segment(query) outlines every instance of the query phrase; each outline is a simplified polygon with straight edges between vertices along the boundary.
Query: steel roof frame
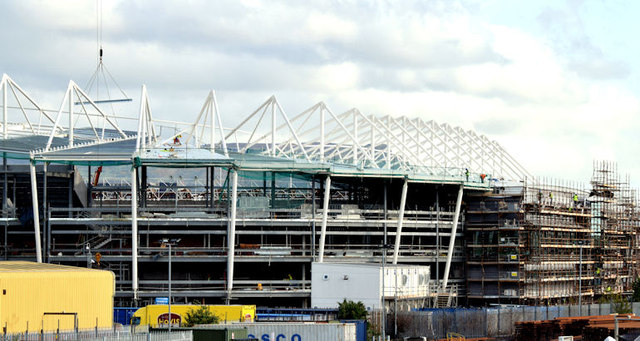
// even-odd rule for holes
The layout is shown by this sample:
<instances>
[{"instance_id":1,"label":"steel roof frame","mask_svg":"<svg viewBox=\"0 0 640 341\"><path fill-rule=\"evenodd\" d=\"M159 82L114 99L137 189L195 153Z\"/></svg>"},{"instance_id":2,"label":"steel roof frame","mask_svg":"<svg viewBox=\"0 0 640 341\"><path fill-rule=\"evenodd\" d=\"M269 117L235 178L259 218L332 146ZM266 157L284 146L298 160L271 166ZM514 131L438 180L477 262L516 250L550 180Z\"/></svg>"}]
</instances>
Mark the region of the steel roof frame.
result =
<instances>
[{"instance_id":1,"label":"steel roof frame","mask_svg":"<svg viewBox=\"0 0 640 341\"><path fill-rule=\"evenodd\" d=\"M337 116L323 101L318 103L289 119L275 97L273 95L226 135L225 140L233 136L237 142L240 129L251 131L244 147L237 150L241 153L255 152L255 148L259 148L258 152L268 156L305 160L309 162L331 163L355 166L359 168L392 169L410 172L429 173L436 169L448 169L460 176L466 168L475 173L484 173L493 177L516 180L531 177L530 173L523 167L503 148L495 141L489 140L486 136L444 123L440 124L431 120L427 121L417 118L365 115L357 109L351 109ZM258 132L266 126L261 122L270 115L272 126L256 138ZM276 126L277 112L286 122Z\"/></svg>"},{"instance_id":2,"label":"steel roof frame","mask_svg":"<svg viewBox=\"0 0 640 341\"><path fill-rule=\"evenodd\" d=\"M484 173L493 177L516 180L531 177L530 173L496 142L473 131L418 118L366 115L354 108L337 115L323 102L318 102L290 119L275 96L271 96L234 128L225 130L214 91L210 90L198 115L193 123L179 123L185 128L170 138L182 134L186 135L185 143L192 143L197 148L208 148L213 152L217 144L228 158L228 142L234 141L238 153L256 153L272 157L324 164L353 167L380 171L391 170L409 173L432 174L443 171L460 177L465 169L475 173ZM47 145L40 153L52 151L51 144L54 136L67 136L68 146L57 150L115 141L104 137L105 126L109 125L120 135L120 139L131 139L118 126L115 118L105 114L91 98L72 81L70 81L55 120L5 73L0 84L3 102L2 135L4 139L25 135L24 129L11 131L8 115L7 94L12 93L18 108L26 120L27 134L49 134ZM153 119L146 87L142 86L142 91L135 150L161 146L166 141L159 141L156 125L164 121ZM81 117L85 118L93 135L92 139L79 144L74 142L75 121ZM27 116L27 110L35 110L40 114L37 124ZM63 114L68 115L68 126L59 123ZM73 105L81 105L81 112L73 111ZM28 103L32 108L27 108L22 103ZM90 113L87 109L92 109L97 113ZM34 146L34 153L37 149L43 146ZM53 124L44 126L43 121Z\"/></svg>"}]
</instances>

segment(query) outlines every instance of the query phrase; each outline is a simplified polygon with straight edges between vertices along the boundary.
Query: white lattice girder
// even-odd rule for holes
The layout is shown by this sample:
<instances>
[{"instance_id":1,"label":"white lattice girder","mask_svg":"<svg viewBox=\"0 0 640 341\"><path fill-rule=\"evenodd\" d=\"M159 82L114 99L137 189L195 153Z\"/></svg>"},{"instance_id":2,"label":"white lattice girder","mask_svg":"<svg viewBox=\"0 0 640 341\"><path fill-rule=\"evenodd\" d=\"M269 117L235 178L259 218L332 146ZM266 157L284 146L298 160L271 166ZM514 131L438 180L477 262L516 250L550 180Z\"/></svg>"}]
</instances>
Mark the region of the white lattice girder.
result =
<instances>
[{"instance_id":1,"label":"white lattice girder","mask_svg":"<svg viewBox=\"0 0 640 341\"><path fill-rule=\"evenodd\" d=\"M30 96L11 78L7 74L3 74L0 84L0 89L2 92L2 122L0 122L2 126L2 135L4 139L14 136L22 136L26 133L37 135L45 135L49 133L52 125L55 123L53 118ZM19 111L22 117L9 117L10 112L9 109L15 109L8 105L9 97L10 93L15 102ZM12 124L17 124L23 118L28 129L28 133L22 130L10 130L9 127ZM36 117L29 118L29 112L37 111L37 123L33 122ZM49 122L43 126L43 119Z\"/></svg>"},{"instance_id":2,"label":"white lattice girder","mask_svg":"<svg viewBox=\"0 0 640 341\"><path fill-rule=\"evenodd\" d=\"M239 152L245 152L260 145L266 155L295 159L303 159L314 162L354 165L364 168L381 168L394 169L410 172L432 172L436 169L455 169L488 174L498 178L523 179L531 176L519 163L496 142L473 131L416 118L366 115L354 108L336 116L323 101L315 104L289 120L276 99L272 96L228 134L226 138L234 137L245 145ZM248 138L243 139L237 135L241 128L246 130L250 126ZM271 116L271 128L261 123L266 116ZM277 113L281 115L285 122L276 126Z\"/></svg>"},{"instance_id":3,"label":"white lattice girder","mask_svg":"<svg viewBox=\"0 0 640 341\"><path fill-rule=\"evenodd\" d=\"M57 129L61 128L60 122L65 108L65 104L69 106L66 113L68 118L68 125L66 128L69 148L74 146L75 122L79 116L84 116L94 134L96 142L104 139L104 127L101 134L97 131L92 117L97 115L90 115L85 104L88 104L91 108L97 112L98 119L102 119L104 123L108 123L123 139L128 137L111 118L103 112L93 100L73 81L69 81L69 83L56 118L45 149L46 152L51 148L51 144L56 133ZM77 113L73 106L77 104L81 105L82 111ZM78 99L77 103L74 103L74 98Z\"/></svg>"}]
</instances>

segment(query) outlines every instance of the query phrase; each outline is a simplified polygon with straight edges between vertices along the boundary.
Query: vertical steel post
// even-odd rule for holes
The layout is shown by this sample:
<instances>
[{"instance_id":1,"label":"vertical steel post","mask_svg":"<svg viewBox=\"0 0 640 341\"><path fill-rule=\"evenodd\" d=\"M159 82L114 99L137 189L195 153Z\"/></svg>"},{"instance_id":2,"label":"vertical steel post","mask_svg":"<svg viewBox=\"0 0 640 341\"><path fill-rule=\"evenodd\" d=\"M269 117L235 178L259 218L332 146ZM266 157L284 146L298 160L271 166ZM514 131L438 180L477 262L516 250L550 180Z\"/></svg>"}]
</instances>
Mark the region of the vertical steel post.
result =
<instances>
[{"instance_id":1,"label":"vertical steel post","mask_svg":"<svg viewBox=\"0 0 640 341\"><path fill-rule=\"evenodd\" d=\"M8 201L8 174L7 176L8 168L6 154L7 153L3 153L3 202L2 207L3 213L3 217L9 217L8 210L7 199Z\"/></svg>"},{"instance_id":2,"label":"vertical steel post","mask_svg":"<svg viewBox=\"0 0 640 341\"><path fill-rule=\"evenodd\" d=\"M325 162L325 117L324 108L321 107L320 110L320 162L323 163Z\"/></svg>"},{"instance_id":3,"label":"vertical steel post","mask_svg":"<svg viewBox=\"0 0 640 341\"><path fill-rule=\"evenodd\" d=\"M439 223L440 216L439 195L439 186L436 186L436 241L436 283L438 288L440 283L439 268L440 246Z\"/></svg>"},{"instance_id":4,"label":"vertical steel post","mask_svg":"<svg viewBox=\"0 0 640 341\"><path fill-rule=\"evenodd\" d=\"M580 245L579 250L579 289L578 293L579 297L579 301L578 303L580 311L579 316L582 316L582 292L581 288L582 276L582 268L583 252L583 248L581 243Z\"/></svg>"},{"instance_id":5,"label":"vertical steel post","mask_svg":"<svg viewBox=\"0 0 640 341\"><path fill-rule=\"evenodd\" d=\"M137 172L135 167L132 167L131 176L131 226L132 270L132 289L134 297L134 301L138 299L138 233L137 210Z\"/></svg>"},{"instance_id":6,"label":"vertical steel post","mask_svg":"<svg viewBox=\"0 0 640 341\"><path fill-rule=\"evenodd\" d=\"M40 233L39 208L38 203L37 183L36 176L36 171L33 158L32 160L31 158L30 163L31 191L33 215L34 235L35 233L36 260L38 263L42 263L41 240Z\"/></svg>"},{"instance_id":7,"label":"vertical steel post","mask_svg":"<svg viewBox=\"0 0 640 341\"><path fill-rule=\"evenodd\" d=\"M328 174L325 180L324 191L323 212L321 228L321 233L319 245L319 255L318 262L322 263L324 259L324 254L326 234L326 230L328 214L328 209L330 197L331 178Z\"/></svg>"},{"instance_id":8,"label":"vertical steel post","mask_svg":"<svg viewBox=\"0 0 640 341\"><path fill-rule=\"evenodd\" d=\"M231 297L233 287L234 269L235 247L236 209L237 211L237 191L238 175L236 170L231 170L232 176L231 209L228 229L227 244L228 259L227 260L227 294L226 303L229 304Z\"/></svg>"},{"instance_id":9,"label":"vertical steel post","mask_svg":"<svg viewBox=\"0 0 640 341\"><path fill-rule=\"evenodd\" d=\"M400 204L398 218L396 233L394 249L393 260L392 264L397 265L399 249L401 242L404 213L405 209L407 192L408 188L408 180L409 179L405 178L404 183L402 189L401 199Z\"/></svg>"},{"instance_id":10,"label":"vertical steel post","mask_svg":"<svg viewBox=\"0 0 640 341\"><path fill-rule=\"evenodd\" d=\"M276 116L275 105L271 103L271 113L272 119L271 124L272 122L271 131L271 156L276 156L276 129L277 131L276 122Z\"/></svg>"},{"instance_id":11,"label":"vertical steel post","mask_svg":"<svg viewBox=\"0 0 640 341\"><path fill-rule=\"evenodd\" d=\"M69 130L68 139L69 147L72 147L74 143L74 132L73 111L73 91L74 87L70 83L68 94L69 119Z\"/></svg>"},{"instance_id":12,"label":"vertical steel post","mask_svg":"<svg viewBox=\"0 0 640 341\"><path fill-rule=\"evenodd\" d=\"M208 106L209 108L208 112L210 115L211 122L210 131L210 148L211 152L215 152L215 126L214 107L213 102L214 92L215 91L211 90L210 95ZM204 123L206 124L206 118Z\"/></svg>"},{"instance_id":13,"label":"vertical steel post","mask_svg":"<svg viewBox=\"0 0 640 341\"><path fill-rule=\"evenodd\" d=\"M311 241L311 250L312 262L315 261L316 257L316 227L315 214L316 210L315 208L316 198L315 175L313 175L312 178L312 204L311 215L312 223L311 221L312 227L311 225L312 230Z\"/></svg>"},{"instance_id":14,"label":"vertical steel post","mask_svg":"<svg viewBox=\"0 0 640 341\"><path fill-rule=\"evenodd\" d=\"M168 331L171 332L172 320L171 316L172 294L172 245L171 240L168 244Z\"/></svg>"},{"instance_id":15,"label":"vertical steel post","mask_svg":"<svg viewBox=\"0 0 640 341\"><path fill-rule=\"evenodd\" d=\"M443 276L442 290L446 290L446 287L448 283L451 262L454 249L455 239L460 212L463 193L463 185L460 185L457 198L456 205L456 209L454 215L453 221L453 225L451 229L449 245L446 264Z\"/></svg>"}]
</instances>

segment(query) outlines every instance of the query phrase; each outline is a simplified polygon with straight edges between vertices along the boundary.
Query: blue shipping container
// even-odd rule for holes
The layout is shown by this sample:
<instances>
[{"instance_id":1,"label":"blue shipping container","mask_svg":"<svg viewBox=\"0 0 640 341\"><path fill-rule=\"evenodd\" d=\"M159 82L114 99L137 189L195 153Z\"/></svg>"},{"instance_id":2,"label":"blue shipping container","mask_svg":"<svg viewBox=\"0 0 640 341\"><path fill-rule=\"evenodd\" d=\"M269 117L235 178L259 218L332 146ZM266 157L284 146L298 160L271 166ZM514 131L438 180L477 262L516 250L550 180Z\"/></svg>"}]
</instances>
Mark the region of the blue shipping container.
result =
<instances>
[{"instance_id":1,"label":"blue shipping container","mask_svg":"<svg viewBox=\"0 0 640 341\"><path fill-rule=\"evenodd\" d=\"M132 317L134 314L139 308L131 307L127 307L125 308L114 308L113 322L115 323L119 323L123 325L129 325Z\"/></svg>"}]
</instances>

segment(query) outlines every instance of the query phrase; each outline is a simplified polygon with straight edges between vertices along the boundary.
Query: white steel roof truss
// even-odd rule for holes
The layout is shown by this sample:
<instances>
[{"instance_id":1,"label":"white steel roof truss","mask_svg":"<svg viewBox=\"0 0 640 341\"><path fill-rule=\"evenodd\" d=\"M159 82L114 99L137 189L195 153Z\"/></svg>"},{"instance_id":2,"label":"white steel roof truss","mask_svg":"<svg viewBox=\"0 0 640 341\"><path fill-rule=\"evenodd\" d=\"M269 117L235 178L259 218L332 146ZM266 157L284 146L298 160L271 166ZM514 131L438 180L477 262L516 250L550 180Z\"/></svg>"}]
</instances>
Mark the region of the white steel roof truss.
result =
<instances>
[{"instance_id":1,"label":"white steel roof truss","mask_svg":"<svg viewBox=\"0 0 640 341\"><path fill-rule=\"evenodd\" d=\"M428 130L431 135L428 137L420 127L416 127L414 122L410 122L411 126L412 125L421 132L432 148L431 153L434 157L432 159L437 160L436 156L440 156L442 159L438 164L439 167L446 168L447 166L447 160L455 164L450 158L446 150L447 144L445 140L434 130L433 126L435 123L434 121L430 121L426 123L424 121L420 120L421 125ZM436 139L440 141L440 144L434 143ZM438 152L434 154L434 148Z\"/></svg>"},{"instance_id":2,"label":"white steel roof truss","mask_svg":"<svg viewBox=\"0 0 640 341\"><path fill-rule=\"evenodd\" d=\"M92 130L93 131L96 138L96 140L100 140L101 138L97 132L94 126L92 121L87 112L87 110L82 100L80 100L79 103L80 103L82 108L82 112L86 117ZM73 90L78 98L80 99L81 97L77 90L78 89L73 89Z\"/></svg>"},{"instance_id":3,"label":"white steel roof truss","mask_svg":"<svg viewBox=\"0 0 640 341\"><path fill-rule=\"evenodd\" d=\"M4 138L9 137L8 124L9 123L8 112L9 107L7 103L7 89L10 89L16 102L30 129L33 134L40 134L42 131L42 118L43 116L52 123L55 122L51 116L42 108L12 79L8 75L3 74L0 84L0 88L3 89L3 122L2 120ZM32 122L27 113L27 110L22 102L18 93L28 101L35 109L27 109L29 110L35 110L39 112L37 130L35 130ZM20 135L25 134L22 132L11 132Z\"/></svg>"},{"instance_id":4,"label":"white steel roof truss","mask_svg":"<svg viewBox=\"0 0 640 341\"><path fill-rule=\"evenodd\" d=\"M458 127L454 127L448 126L448 130L457 137L453 139L458 147L458 154L461 161L460 165L467 165L460 168L470 169L474 169L474 158L471 152L471 147L469 141L466 136L460 133L461 129ZM463 155L465 155L469 158L463 158Z\"/></svg>"},{"instance_id":5,"label":"white steel roof truss","mask_svg":"<svg viewBox=\"0 0 640 341\"><path fill-rule=\"evenodd\" d=\"M26 113L24 108L15 91L13 87L8 87L10 88L15 99L18 104L21 111L27 122L29 127L33 134L37 134L36 133L30 120L27 114Z\"/></svg>"},{"instance_id":6,"label":"white steel roof truss","mask_svg":"<svg viewBox=\"0 0 640 341\"><path fill-rule=\"evenodd\" d=\"M385 124L380 124L383 130L382 134L386 135L387 141L386 152L386 156L388 168L392 168L392 154L395 154L396 158L395 159L398 166L404 169L406 165L402 156L417 157L413 152L406 150L403 147L401 139L397 137L392 130L390 130L390 116L385 116L386 120ZM396 147L397 149L395 153L392 153L393 149L390 147ZM380 131L380 129L375 125L376 130ZM399 158L396 156L401 156ZM378 118L372 117L376 119Z\"/></svg>"},{"instance_id":7,"label":"white steel roof truss","mask_svg":"<svg viewBox=\"0 0 640 341\"><path fill-rule=\"evenodd\" d=\"M139 120L136 143L136 150L143 148L147 148L147 144L154 144L157 148L168 140L166 140L159 144L158 144L154 121L153 119L146 86L143 84L141 91L141 95L139 115ZM174 136L180 135L179 133Z\"/></svg>"},{"instance_id":8,"label":"white steel roof truss","mask_svg":"<svg viewBox=\"0 0 640 341\"><path fill-rule=\"evenodd\" d=\"M262 112L259 118L257 123L254 127L242 151L243 153L247 151L248 149L256 144L260 141L267 138L269 135L268 133L257 139L256 142L252 143L253 136L254 136L263 119L266 114L268 107L267 103L265 103L264 107L261 109L259 107L258 112L260 109ZM269 147L266 143L267 149L269 152ZM236 137L237 139L237 134Z\"/></svg>"},{"instance_id":9,"label":"white steel roof truss","mask_svg":"<svg viewBox=\"0 0 640 341\"><path fill-rule=\"evenodd\" d=\"M73 122L73 116L74 114L72 109L73 105L73 93L75 92L78 97L80 103L87 102L98 112L100 116L108 122L124 139L128 136L106 115L102 111L89 96L72 81L70 81L56 118L45 149L47 152L50 148L56 129L59 128L59 124L64 108L66 102L69 106L69 125L68 129L69 145L71 148L73 145L73 137L74 133ZM83 103L84 112L88 116Z\"/></svg>"},{"instance_id":10,"label":"white steel roof truss","mask_svg":"<svg viewBox=\"0 0 640 341\"><path fill-rule=\"evenodd\" d=\"M426 148L420 144L418 140L407 130L406 125L407 120L403 117L402 124L398 123L398 119L392 119L392 121L395 125L397 127L402 131L403 140L403 144L407 151L412 150L414 146L416 149L412 153L416 158L413 163L416 165L420 165L423 159L423 155L420 154L420 150L424 151L427 157L433 161L435 161ZM406 140L404 140L404 136L405 137L412 141L415 145L406 144Z\"/></svg>"}]
</instances>

